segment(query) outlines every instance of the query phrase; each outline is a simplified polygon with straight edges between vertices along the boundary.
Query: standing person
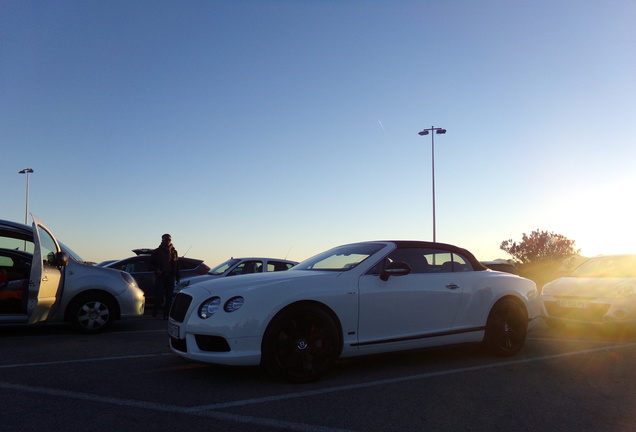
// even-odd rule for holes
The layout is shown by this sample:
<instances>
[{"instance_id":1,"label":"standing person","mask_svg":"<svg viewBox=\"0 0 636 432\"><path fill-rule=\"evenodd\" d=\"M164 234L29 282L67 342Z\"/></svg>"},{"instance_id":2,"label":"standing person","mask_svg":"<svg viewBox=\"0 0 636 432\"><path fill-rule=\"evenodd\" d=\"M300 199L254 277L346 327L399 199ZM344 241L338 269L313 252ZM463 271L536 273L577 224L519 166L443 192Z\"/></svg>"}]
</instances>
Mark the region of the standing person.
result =
<instances>
[{"instance_id":1,"label":"standing person","mask_svg":"<svg viewBox=\"0 0 636 432\"><path fill-rule=\"evenodd\" d=\"M164 306L164 319L167 319L172 299L175 281L178 283L180 279L178 254L172 244L170 234L164 234L160 245L151 254L150 264L154 271L155 275L155 299L153 313L153 317L157 316L159 307L163 302Z\"/></svg>"}]
</instances>

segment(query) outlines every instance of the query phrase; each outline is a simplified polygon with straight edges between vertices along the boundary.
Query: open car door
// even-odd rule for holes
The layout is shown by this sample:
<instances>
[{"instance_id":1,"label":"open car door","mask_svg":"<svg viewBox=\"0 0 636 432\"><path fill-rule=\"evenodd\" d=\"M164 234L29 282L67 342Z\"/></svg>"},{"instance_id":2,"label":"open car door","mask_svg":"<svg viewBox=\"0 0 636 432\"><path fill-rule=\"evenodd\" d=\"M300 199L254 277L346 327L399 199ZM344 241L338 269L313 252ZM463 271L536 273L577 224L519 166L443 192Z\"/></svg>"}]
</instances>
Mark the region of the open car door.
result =
<instances>
[{"instance_id":1,"label":"open car door","mask_svg":"<svg viewBox=\"0 0 636 432\"><path fill-rule=\"evenodd\" d=\"M56 300L60 288L61 274L60 267L67 263L61 258L63 254L58 242L46 227L39 219L32 215L33 221L32 227L33 233L34 250L30 276L28 293L27 314L29 318L29 323L34 323L46 320L52 307Z\"/></svg>"}]
</instances>

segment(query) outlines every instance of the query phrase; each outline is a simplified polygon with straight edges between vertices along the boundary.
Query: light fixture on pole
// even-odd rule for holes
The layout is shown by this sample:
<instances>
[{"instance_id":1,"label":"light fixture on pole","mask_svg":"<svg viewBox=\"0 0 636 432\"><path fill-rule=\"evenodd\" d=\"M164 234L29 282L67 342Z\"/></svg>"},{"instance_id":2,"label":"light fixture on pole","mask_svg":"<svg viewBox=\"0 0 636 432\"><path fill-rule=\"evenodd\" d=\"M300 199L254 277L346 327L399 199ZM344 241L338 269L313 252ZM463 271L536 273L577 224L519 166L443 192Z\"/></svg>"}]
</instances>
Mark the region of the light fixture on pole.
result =
<instances>
[{"instance_id":1,"label":"light fixture on pole","mask_svg":"<svg viewBox=\"0 0 636 432\"><path fill-rule=\"evenodd\" d=\"M34 173L33 169L29 168L26 168L18 172L21 174L26 174L26 199L25 220L25 224L29 223L28 222L28 218L29 196L29 174Z\"/></svg>"},{"instance_id":2,"label":"light fixture on pole","mask_svg":"<svg viewBox=\"0 0 636 432\"><path fill-rule=\"evenodd\" d=\"M436 217L435 194L435 171L434 134L445 134L447 129L440 128L436 128L432 126L431 128L425 129L417 133L421 136L425 136L431 133L432 143L432 191L433 225L433 242L436 242Z\"/></svg>"}]
</instances>

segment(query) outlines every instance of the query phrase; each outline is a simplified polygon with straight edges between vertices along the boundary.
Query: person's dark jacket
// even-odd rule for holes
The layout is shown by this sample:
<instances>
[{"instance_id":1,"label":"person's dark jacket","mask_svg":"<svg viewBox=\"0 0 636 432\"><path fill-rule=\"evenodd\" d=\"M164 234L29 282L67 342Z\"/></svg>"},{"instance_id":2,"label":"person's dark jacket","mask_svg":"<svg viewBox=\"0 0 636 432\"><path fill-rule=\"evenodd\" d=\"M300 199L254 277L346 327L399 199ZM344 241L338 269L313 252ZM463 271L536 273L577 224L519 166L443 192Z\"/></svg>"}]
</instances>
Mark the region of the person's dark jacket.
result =
<instances>
[{"instance_id":1,"label":"person's dark jacket","mask_svg":"<svg viewBox=\"0 0 636 432\"><path fill-rule=\"evenodd\" d=\"M159 247L153 250L151 254L150 265L156 274L173 274L178 283L180 280L180 272L178 254L172 245L168 246L160 245Z\"/></svg>"}]
</instances>

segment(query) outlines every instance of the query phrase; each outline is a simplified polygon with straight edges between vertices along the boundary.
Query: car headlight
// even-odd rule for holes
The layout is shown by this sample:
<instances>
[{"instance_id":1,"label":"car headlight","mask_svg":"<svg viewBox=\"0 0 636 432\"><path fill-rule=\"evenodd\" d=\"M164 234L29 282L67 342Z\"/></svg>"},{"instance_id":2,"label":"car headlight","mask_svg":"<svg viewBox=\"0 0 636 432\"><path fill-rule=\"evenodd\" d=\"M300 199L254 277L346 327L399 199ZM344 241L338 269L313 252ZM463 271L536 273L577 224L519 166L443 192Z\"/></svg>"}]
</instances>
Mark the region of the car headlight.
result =
<instances>
[{"instance_id":1,"label":"car headlight","mask_svg":"<svg viewBox=\"0 0 636 432\"><path fill-rule=\"evenodd\" d=\"M212 297L201 304L198 313L201 318L206 319L212 316L218 309L220 305L221 301L219 297Z\"/></svg>"},{"instance_id":2,"label":"car headlight","mask_svg":"<svg viewBox=\"0 0 636 432\"><path fill-rule=\"evenodd\" d=\"M552 295L552 284L548 283L543 286L540 293L543 295Z\"/></svg>"},{"instance_id":3,"label":"car headlight","mask_svg":"<svg viewBox=\"0 0 636 432\"><path fill-rule=\"evenodd\" d=\"M244 298L239 296L230 299L226 302L224 306L224 310L227 312L233 312L239 309L244 303Z\"/></svg>"}]
</instances>

